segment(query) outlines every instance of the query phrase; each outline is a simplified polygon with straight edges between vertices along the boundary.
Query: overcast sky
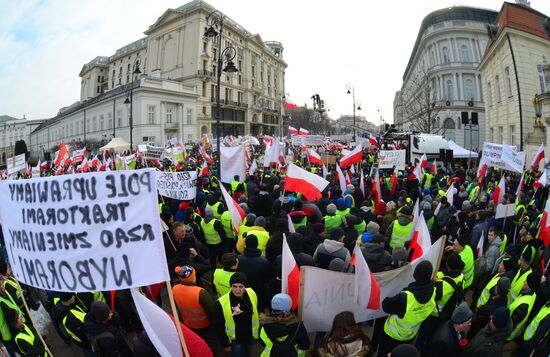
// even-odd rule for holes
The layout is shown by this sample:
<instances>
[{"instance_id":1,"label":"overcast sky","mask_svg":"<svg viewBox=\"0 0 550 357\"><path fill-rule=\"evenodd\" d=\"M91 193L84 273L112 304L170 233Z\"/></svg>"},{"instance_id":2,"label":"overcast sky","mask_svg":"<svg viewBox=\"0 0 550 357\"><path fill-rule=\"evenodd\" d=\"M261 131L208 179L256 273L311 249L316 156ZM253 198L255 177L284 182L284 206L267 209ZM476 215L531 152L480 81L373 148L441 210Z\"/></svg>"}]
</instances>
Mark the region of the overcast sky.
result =
<instances>
[{"instance_id":1,"label":"overcast sky","mask_svg":"<svg viewBox=\"0 0 550 357\"><path fill-rule=\"evenodd\" d=\"M362 110L358 114L375 123L379 122L378 108L387 121L391 121L393 113L392 105L395 92L400 88L403 74L423 18L432 11L455 5L468 5L500 11L503 1L491 0L420 0L350 1L281 0L277 1L255 0L209 0L208 2L253 33L259 33L265 41L273 40L283 42L284 58L288 65L286 73L286 90L294 102L311 106L311 94L318 93L325 101L332 119L352 112L352 97L346 94L346 83L353 83L357 100L361 101ZM60 108L79 100L80 90L79 72L84 64L99 55L111 56L119 48L144 36L143 32L161 16L166 9L184 5L186 1L164 0L160 1L142 0L24 0L20 1L0 0L0 109L0 113L16 117L47 118L54 116ZM550 16L550 0L531 0L531 7Z\"/></svg>"}]
</instances>

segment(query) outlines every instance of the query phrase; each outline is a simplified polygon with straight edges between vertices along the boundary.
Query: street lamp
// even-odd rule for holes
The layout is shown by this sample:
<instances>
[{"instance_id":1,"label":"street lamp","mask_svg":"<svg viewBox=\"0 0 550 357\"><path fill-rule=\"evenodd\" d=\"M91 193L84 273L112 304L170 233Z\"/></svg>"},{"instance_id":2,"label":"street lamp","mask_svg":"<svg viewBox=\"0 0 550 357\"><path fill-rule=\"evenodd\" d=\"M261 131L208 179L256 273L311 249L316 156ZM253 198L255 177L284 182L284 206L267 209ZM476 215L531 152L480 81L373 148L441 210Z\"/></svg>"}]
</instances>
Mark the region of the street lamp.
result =
<instances>
[{"instance_id":1,"label":"street lamp","mask_svg":"<svg viewBox=\"0 0 550 357\"><path fill-rule=\"evenodd\" d=\"M126 101L125 99L124 104L128 105L129 103L130 107L130 116L129 120L130 132L130 150L132 153L133 149L133 96L134 84L135 78L134 80L134 75L138 75L142 73L139 69L139 65L137 63L132 74L132 80L129 97L127 96ZM113 119L113 124L114 122L114 117Z\"/></svg>"},{"instance_id":2,"label":"street lamp","mask_svg":"<svg viewBox=\"0 0 550 357\"><path fill-rule=\"evenodd\" d=\"M221 118L220 95L221 77L222 73L222 67L225 61L226 66L223 71L227 73L233 73L238 71L233 61L236 55L236 50L233 46L229 45L221 52L223 28L223 21L225 17L220 11L212 11L206 18L206 22L208 27L204 34L205 37L212 38L218 37L218 49L221 51L217 59L216 77L217 81L216 92L216 146L218 155L217 160L217 168L218 176L221 181L221 167L220 138L222 134L221 129ZM219 26L219 32L214 28Z\"/></svg>"},{"instance_id":3,"label":"street lamp","mask_svg":"<svg viewBox=\"0 0 550 357\"><path fill-rule=\"evenodd\" d=\"M353 142L357 141L356 140L356 110L361 110L360 104L361 105L360 101L356 101L355 98L355 91L354 87L351 83L347 83L349 84L346 84L347 94L352 94L353 112Z\"/></svg>"}]
</instances>

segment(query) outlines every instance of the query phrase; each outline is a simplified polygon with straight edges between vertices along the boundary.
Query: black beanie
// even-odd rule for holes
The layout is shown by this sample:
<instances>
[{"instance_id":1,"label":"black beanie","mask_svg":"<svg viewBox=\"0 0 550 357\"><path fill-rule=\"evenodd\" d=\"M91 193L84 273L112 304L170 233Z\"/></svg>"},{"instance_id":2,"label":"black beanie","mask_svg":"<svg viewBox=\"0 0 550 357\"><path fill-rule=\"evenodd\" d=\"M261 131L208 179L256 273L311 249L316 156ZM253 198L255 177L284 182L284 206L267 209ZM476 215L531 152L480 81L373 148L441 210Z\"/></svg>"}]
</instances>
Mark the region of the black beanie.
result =
<instances>
[{"instance_id":1,"label":"black beanie","mask_svg":"<svg viewBox=\"0 0 550 357\"><path fill-rule=\"evenodd\" d=\"M251 234L249 235L247 235L245 239L246 248L253 249L254 249L258 247L258 240L256 236L257 235Z\"/></svg>"},{"instance_id":2,"label":"black beanie","mask_svg":"<svg viewBox=\"0 0 550 357\"><path fill-rule=\"evenodd\" d=\"M64 302L66 302L71 299L74 295L74 293L70 292L61 292L59 296L61 301Z\"/></svg>"},{"instance_id":3,"label":"black beanie","mask_svg":"<svg viewBox=\"0 0 550 357\"><path fill-rule=\"evenodd\" d=\"M391 354L392 357L417 357L418 355L418 349L413 345L404 343L399 345L392 349Z\"/></svg>"},{"instance_id":4,"label":"black beanie","mask_svg":"<svg viewBox=\"0 0 550 357\"><path fill-rule=\"evenodd\" d=\"M237 283L244 284L242 285L246 286L248 285L248 281L246 275L242 272L237 272L233 274L230 279L230 285Z\"/></svg>"},{"instance_id":5,"label":"black beanie","mask_svg":"<svg viewBox=\"0 0 550 357\"><path fill-rule=\"evenodd\" d=\"M433 270L433 268L431 262L427 261L421 261L415 269L413 275L414 278L417 282L422 283L427 283L431 281Z\"/></svg>"},{"instance_id":6,"label":"black beanie","mask_svg":"<svg viewBox=\"0 0 550 357\"><path fill-rule=\"evenodd\" d=\"M109 316L110 311L111 311L109 306L104 302L100 301L94 301L91 305L90 312L96 321L101 322L103 322L107 320Z\"/></svg>"},{"instance_id":7,"label":"black beanie","mask_svg":"<svg viewBox=\"0 0 550 357\"><path fill-rule=\"evenodd\" d=\"M537 272L533 272L529 274L526 279L528 284L530 288L534 291L538 290L540 286L541 275Z\"/></svg>"},{"instance_id":8,"label":"black beanie","mask_svg":"<svg viewBox=\"0 0 550 357\"><path fill-rule=\"evenodd\" d=\"M461 258L459 254L455 253L453 253L448 256L447 260L447 264L450 269L450 270L455 271L459 271L459 272L463 270L465 265Z\"/></svg>"}]
</instances>

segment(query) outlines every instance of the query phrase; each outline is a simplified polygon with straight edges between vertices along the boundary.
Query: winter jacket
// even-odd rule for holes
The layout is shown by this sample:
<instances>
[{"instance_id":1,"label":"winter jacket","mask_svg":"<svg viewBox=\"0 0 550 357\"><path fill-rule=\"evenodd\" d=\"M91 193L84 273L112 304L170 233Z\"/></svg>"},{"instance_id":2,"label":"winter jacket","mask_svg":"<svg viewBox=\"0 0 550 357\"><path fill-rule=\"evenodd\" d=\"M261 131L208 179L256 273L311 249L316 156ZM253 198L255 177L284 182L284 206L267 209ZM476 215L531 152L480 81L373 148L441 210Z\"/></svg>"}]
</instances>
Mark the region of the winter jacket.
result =
<instances>
[{"instance_id":1,"label":"winter jacket","mask_svg":"<svg viewBox=\"0 0 550 357\"><path fill-rule=\"evenodd\" d=\"M486 263L485 268L486 266L486 272L490 274L493 270L495 268L495 264L498 259L500 255L500 246L502 242L501 238L497 236L493 240L489 245L489 246L485 252L484 255Z\"/></svg>"},{"instance_id":2,"label":"winter jacket","mask_svg":"<svg viewBox=\"0 0 550 357\"><path fill-rule=\"evenodd\" d=\"M450 217L449 210L449 205L445 205L443 208L443 205L442 205L436 217L436 221L439 226L445 225L446 226L448 225Z\"/></svg>"},{"instance_id":3,"label":"winter jacket","mask_svg":"<svg viewBox=\"0 0 550 357\"><path fill-rule=\"evenodd\" d=\"M430 357L437 357L441 356L450 357L460 357L462 353L459 342L458 334L454 328L452 322L448 321L442 325L433 333L432 338L428 346L428 351L425 356Z\"/></svg>"},{"instance_id":4,"label":"winter jacket","mask_svg":"<svg viewBox=\"0 0 550 357\"><path fill-rule=\"evenodd\" d=\"M470 245L475 252L476 247L482 234L486 234L487 232L487 224L485 220L480 220L475 223L472 229Z\"/></svg>"},{"instance_id":5,"label":"winter jacket","mask_svg":"<svg viewBox=\"0 0 550 357\"><path fill-rule=\"evenodd\" d=\"M359 338L355 338L355 336L347 336L342 343L332 342L323 348L319 349L319 354L323 357L361 357L365 355L368 351L368 347L364 345L364 341Z\"/></svg>"},{"instance_id":6,"label":"winter jacket","mask_svg":"<svg viewBox=\"0 0 550 357\"><path fill-rule=\"evenodd\" d=\"M308 349L310 344L307 331L303 323L299 323L295 315L291 314L290 316L285 317L271 316L263 314L260 314L260 324L271 341L281 337L287 336L289 342L292 338L293 345L297 345L299 349L306 351ZM263 340L257 340L263 344Z\"/></svg>"},{"instance_id":7,"label":"winter jacket","mask_svg":"<svg viewBox=\"0 0 550 357\"><path fill-rule=\"evenodd\" d=\"M407 304L407 293L401 292L393 297L386 297L382 302L382 307L383 311L389 314L394 314L401 318L405 316ZM417 301L422 304L429 302L433 294L435 285L431 281L425 284L421 284L416 281L408 285L405 289L413 293ZM435 299L437 300L441 299L442 294L441 289L436 287L436 294Z\"/></svg>"},{"instance_id":8,"label":"winter jacket","mask_svg":"<svg viewBox=\"0 0 550 357\"><path fill-rule=\"evenodd\" d=\"M346 268L349 264L350 258L351 256L349 250L345 247L343 242L332 240L325 240L322 244L318 246L313 256L313 259L316 265L317 266L324 269L328 269L331 261L335 258L341 258L345 263Z\"/></svg>"},{"instance_id":9,"label":"winter jacket","mask_svg":"<svg viewBox=\"0 0 550 357\"><path fill-rule=\"evenodd\" d=\"M361 249L361 250L370 270L374 273L377 272L381 272L390 269L392 260L390 253L384 249L384 243L366 243Z\"/></svg>"},{"instance_id":10,"label":"winter jacket","mask_svg":"<svg viewBox=\"0 0 550 357\"><path fill-rule=\"evenodd\" d=\"M506 341L506 338L511 334L513 327L511 319L505 328L491 332L487 324L483 329L479 331L466 347L463 354L464 357L496 357L503 356L502 349Z\"/></svg>"},{"instance_id":11,"label":"winter jacket","mask_svg":"<svg viewBox=\"0 0 550 357\"><path fill-rule=\"evenodd\" d=\"M255 212L256 216L262 216L267 217L271 215L271 210L273 206L273 200L271 196L265 191L260 191L256 197L256 203L255 201L253 212Z\"/></svg>"},{"instance_id":12,"label":"winter jacket","mask_svg":"<svg viewBox=\"0 0 550 357\"><path fill-rule=\"evenodd\" d=\"M84 332L88 335L93 348L97 348L94 351L96 356L101 357L117 357L134 356L124 337L120 329L115 326L112 320L106 324L97 322L89 312L85 317L84 322Z\"/></svg>"},{"instance_id":13,"label":"winter jacket","mask_svg":"<svg viewBox=\"0 0 550 357\"><path fill-rule=\"evenodd\" d=\"M238 256L238 260L239 262L237 270L238 271L245 273L250 286L256 293L258 297L258 303L263 307L263 288L265 283L271 279L272 275L271 268L269 262L266 258L261 256L261 251L258 249L245 248L243 254Z\"/></svg>"},{"instance_id":14,"label":"winter jacket","mask_svg":"<svg viewBox=\"0 0 550 357\"><path fill-rule=\"evenodd\" d=\"M411 217L402 214L398 214L400 215L397 215L397 220L400 225L404 226L408 225L411 221ZM389 226L386 231L385 235L388 239L388 243L391 238L393 230L393 227L395 223L395 221L393 221Z\"/></svg>"},{"instance_id":15,"label":"winter jacket","mask_svg":"<svg viewBox=\"0 0 550 357\"><path fill-rule=\"evenodd\" d=\"M397 216L396 210L392 210L388 212L387 212L382 219L380 225L380 232L386 232L391 224L393 223Z\"/></svg>"}]
</instances>

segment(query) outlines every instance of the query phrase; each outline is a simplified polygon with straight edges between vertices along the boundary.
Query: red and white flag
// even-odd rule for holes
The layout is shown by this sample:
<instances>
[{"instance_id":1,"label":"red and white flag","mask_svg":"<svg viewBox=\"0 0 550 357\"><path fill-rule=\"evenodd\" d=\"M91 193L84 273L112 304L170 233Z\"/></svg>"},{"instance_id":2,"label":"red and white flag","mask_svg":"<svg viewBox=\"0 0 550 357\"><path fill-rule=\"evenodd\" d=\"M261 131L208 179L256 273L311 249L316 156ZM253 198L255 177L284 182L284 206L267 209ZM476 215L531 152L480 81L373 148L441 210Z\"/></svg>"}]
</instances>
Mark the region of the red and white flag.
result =
<instances>
[{"instance_id":1,"label":"red and white flag","mask_svg":"<svg viewBox=\"0 0 550 357\"><path fill-rule=\"evenodd\" d=\"M210 165L214 164L214 161L212 157L208 154L207 154L205 149L204 146L200 145L199 148L199 153Z\"/></svg>"},{"instance_id":2,"label":"red and white flag","mask_svg":"<svg viewBox=\"0 0 550 357\"><path fill-rule=\"evenodd\" d=\"M309 135L309 130L302 128L300 128L298 133L300 134L298 135Z\"/></svg>"},{"instance_id":3,"label":"red and white flag","mask_svg":"<svg viewBox=\"0 0 550 357\"><path fill-rule=\"evenodd\" d=\"M533 185L537 190L543 188L548 185L548 181L546 171L542 171L541 175L537 181L535 181Z\"/></svg>"},{"instance_id":4,"label":"red and white flag","mask_svg":"<svg viewBox=\"0 0 550 357\"><path fill-rule=\"evenodd\" d=\"M285 101L284 108L287 109L298 109L298 106L290 99L288 95L285 96Z\"/></svg>"},{"instance_id":5,"label":"red and white flag","mask_svg":"<svg viewBox=\"0 0 550 357\"><path fill-rule=\"evenodd\" d=\"M290 134L297 135L298 135L299 132L298 129L295 128L291 126L289 126L288 129Z\"/></svg>"},{"instance_id":6,"label":"red and white flag","mask_svg":"<svg viewBox=\"0 0 550 357\"><path fill-rule=\"evenodd\" d=\"M288 229L289 233L294 233L296 232L295 229L294 225L290 216L291 215L287 215L287 217Z\"/></svg>"},{"instance_id":7,"label":"red and white flag","mask_svg":"<svg viewBox=\"0 0 550 357\"><path fill-rule=\"evenodd\" d=\"M482 233L479 239L476 249L476 253L477 257L479 257L483 256L484 247L485 235L484 231L482 231Z\"/></svg>"},{"instance_id":8,"label":"red and white flag","mask_svg":"<svg viewBox=\"0 0 550 357\"><path fill-rule=\"evenodd\" d=\"M541 145L537 151L537 152L533 158L531 165L531 169L533 170L537 167L538 167L540 162L545 156L544 146L542 143Z\"/></svg>"},{"instance_id":9,"label":"red and white flag","mask_svg":"<svg viewBox=\"0 0 550 357\"><path fill-rule=\"evenodd\" d=\"M225 203L230 213L233 226L233 229L236 231L240 226L246 215L245 211L243 209L228 193L222 183L220 186Z\"/></svg>"},{"instance_id":10,"label":"red and white flag","mask_svg":"<svg viewBox=\"0 0 550 357\"><path fill-rule=\"evenodd\" d=\"M506 193L505 186L505 179L504 175L502 175L498 185L495 189L495 190L491 198L493 202L497 205L503 203L504 203L504 194Z\"/></svg>"},{"instance_id":11,"label":"red and white flag","mask_svg":"<svg viewBox=\"0 0 550 357\"><path fill-rule=\"evenodd\" d=\"M69 155L68 150L66 146L62 140L61 142L59 151L58 151L54 161L54 165L64 167L66 162L69 158Z\"/></svg>"},{"instance_id":12,"label":"red and white flag","mask_svg":"<svg viewBox=\"0 0 550 357\"><path fill-rule=\"evenodd\" d=\"M382 197L381 192L380 181L379 174L379 170L377 169L374 177L373 192L375 201L375 205L378 205L381 200Z\"/></svg>"},{"instance_id":13,"label":"red and white flag","mask_svg":"<svg viewBox=\"0 0 550 357\"><path fill-rule=\"evenodd\" d=\"M516 191L515 196L517 197L522 190L523 192L524 186L524 172L523 172L519 183Z\"/></svg>"},{"instance_id":14,"label":"red and white flag","mask_svg":"<svg viewBox=\"0 0 550 357\"><path fill-rule=\"evenodd\" d=\"M356 163L357 163L361 162L362 156L362 144L359 144L351 151L346 155L340 159L340 167L344 169Z\"/></svg>"},{"instance_id":15,"label":"red and white flag","mask_svg":"<svg viewBox=\"0 0 550 357\"><path fill-rule=\"evenodd\" d=\"M200 168L199 177L201 177L205 176L209 174L209 168L207 162L208 161L204 161Z\"/></svg>"},{"instance_id":16,"label":"red and white flag","mask_svg":"<svg viewBox=\"0 0 550 357\"><path fill-rule=\"evenodd\" d=\"M100 165L100 161L98 157L96 156L95 155L91 161L91 166L94 167L98 167Z\"/></svg>"},{"instance_id":17,"label":"red and white flag","mask_svg":"<svg viewBox=\"0 0 550 357\"><path fill-rule=\"evenodd\" d=\"M378 141L375 136L369 135L368 142L369 140L369 144L375 147L379 147L379 145Z\"/></svg>"},{"instance_id":18,"label":"red and white flag","mask_svg":"<svg viewBox=\"0 0 550 357\"><path fill-rule=\"evenodd\" d=\"M420 171L421 169L421 164L419 163L415 164L415 165L414 169L408 177L408 179L416 179L420 180L422 176Z\"/></svg>"},{"instance_id":19,"label":"red and white flag","mask_svg":"<svg viewBox=\"0 0 550 357\"><path fill-rule=\"evenodd\" d=\"M423 168L427 166L428 164L428 160L426 154L423 154L420 160L420 167Z\"/></svg>"},{"instance_id":20,"label":"red and white flag","mask_svg":"<svg viewBox=\"0 0 550 357\"><path fill-rule=\"evenodd\" d=\"M392 196L395 192L397 187L397 167L394 167L394 169L391 176L389 181L391 185L391 186L390 192Z\"/></svg>"},{"instance_id":21,"label":"red and white flag","mask_svg":"<svg viewBox=\"0 0 550 357\"><path fill-rule=\"evenodd\" d=\"M485 158L482 158L479 163L479 166L477 172L477 176L478 182L481 182L483 177L485 177L485 176L487 172L487 165L484 159Z\"/></svg>"},{"instance_id":22,"label":"red and white flag","mask_svg":"<svg viewBox=\"0 0 550 357\"><path fill-rule=\"evenodd\" d=\"M422 258L426 258L429 256L429 252L431 248L431 242L430 233L423 215L423 212L421 212L417 219L415 224L410 246L411 256L411 263L418 259Z\"/></svg>"},{"instance_id":23,"label":"red and white flag","mask_svg":"<svg viewBox=\"0 0 550 357\"><path fill-rule=\"evenodd\" d=\"M314 150L312 149L307 149L308 158L311 165L312 164L321 165L322 163L320 155Z\"/></svg>"},{"instance_id":24,"label":"red and white flag","mask_svg":"<svg viewBox=\"0 0 550 357\"><path fill-rule=\"evenodd\" d=\"M40 163L36 166L39 166L40 170L40 171L44 171L47 167L48 162L46 161L41 163Z\"/></svg>"},{"instance_id":25,"label":"red and white flag","mask_svg":"<svg viewBox=\"0 0 550 357\"><path fill-rule=\"evenodd\" d=\"M365 193L365 188L364 173L362 169L361 171L360 184L360 188L362 192L364 198L365 196L366 198Z\"/></svg>"},{"instance_id":26,"label":"red and white flag","mask_svg":"<svg viewBox=\"0 0 550 357\"><path fill-rule=\"evenodd\" d=\"M291 297L292 301L292 308L296 309L298 305L299 292L300 280L300 272L299 268L291 251L288 245L285 234L283 235L282 258L281 290L281 292L287 294Z\"/></svg>"},{"instance_id":27,"label":"red and white flag","mask_svg":"<svg viewBox=\"0 0 550 357\"><path fill-rule=\"evenodd\" d=\"M328 176L329 172L327 168L324 164L322 164L322 168L323 178L327 179L325 178Z\"/></svg>"},{"instance_id":28,"label":"red and white flag","mask_svg":"<svg viewBox=\"0 0 550 357\"><path fill-rule=\"evenodd\" d=\"M264 155L264 167L268 167L273 163L279 163L280 161L279 156L280 158L281 152L281 146L279 141L278 138L272 138L270 142L270 146L266 147L266 149Z\"/></svg>"},{"instance_id":29,"label":"red and white flag","mask_svg":"<svg viewBox=\"0 0 550 357\"><path fill-rule=\"evenodd\" d=\"M359 245L356 245L353 251L352 258L349 262L355 265L355 297L358 305L365 309L369 309L376 310L380 309L380 287L369 267L363 255Z\"/></svg>"},{"instance_id":30,"label":"red and white flag","mask_svg":"<svg viewBox=\"0 0 550 357\"><path fill-rule=\"evenodd\" d=\"M339 184L342 194L343 195L347 188L347 182L346 177L343 173L339 165L337 163L336 165L336 170L338 177Z\"/></svg>"},{"instance_id":31,"label":"red and white flag","mask_svg":"<svg viewBox=\"0 0 550 357\"><path fill-rule=\"evenodd\" d=\"M446 196L449 206L452 206L454 202L454 183L450 183L452 184L450 186L446 192L445 196ZM436 215L439 213L441 206L441 202L439 202L434 212L434 216L438 216Z\"/></svg>"},{"instance_id":32,"label":"red and white flag","mask_svg":"<svg viewBox=\"0 0 550 357\"><path fill-rule=\"evenodd\" d=\"M539 238L544 241L543 242L545 246L550 244L550 199L547 199L544 211L541 219L539 225Z\"/></svg>"},{"instance_id":33,"label":"red and white flag","mask_svg":"<svg viewBox=\"0 0 550 357\"><path fill-rule=\"evenodd\" d=\"M432 173L436 173L437 169L437 166L435 158L434 161L433 161L431 166L429 167L431 168L429 168Z\"/></svg>"},{"instance_id":34,"label":"red and white flag","mask_svg":"<svg viewBox=\"0 0 550 357\"><path fill-rule=\"evenodd\" d=\"M291 192L299 192L310 201L317 199L321 197L321 193L329 183L328 181L293 164L294 163L289 163L284 184L284 189Z\"/></svg>"},{"instance_id":35,"label":"red and white flag","mask_svg":"<svg viewBox=\"0 0 550 357\"><path fill-rule=\"evenodd\" d=\"M413 207L412 211L413 219L417 219L415 218L419 217L420 212L419 205L419 198L417 198Z\"/></svg>"}]
</instances>

